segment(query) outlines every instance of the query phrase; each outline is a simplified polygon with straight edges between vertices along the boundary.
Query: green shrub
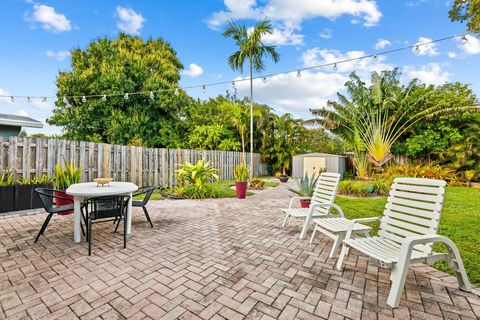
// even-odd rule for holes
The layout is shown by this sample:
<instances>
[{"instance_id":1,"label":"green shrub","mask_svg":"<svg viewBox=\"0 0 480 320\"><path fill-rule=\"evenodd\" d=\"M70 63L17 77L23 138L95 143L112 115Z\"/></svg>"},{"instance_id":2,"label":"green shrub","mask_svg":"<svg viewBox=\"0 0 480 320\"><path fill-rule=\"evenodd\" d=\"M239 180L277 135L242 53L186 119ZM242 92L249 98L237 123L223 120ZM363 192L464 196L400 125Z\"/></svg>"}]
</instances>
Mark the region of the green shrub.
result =
<instances>
[{"instance_id":1,"label":"green shrub","mask_svg":"<svg viewBox=\"0 0 480 320\"><path fill-rule=\"evenodd\" d=\"M432 163L426 164L408 164L392 166L389 166L385 168L384 172L375 175L381 179L393 181L394 178L399 177L404 177L423 178L445 180L451 185L458 185L459 183L458 178L456 174L456 170L452 168Z\"/></svg>"},{"instance_id":2,"label":"green shrub","mask_svg":"<svg viewBox=\"0 0 480 320\"><path fill-rule=\"evenodd\" d=\"M183 187L178 190L181 194L181 195L186 197L190 199L199 199L218 198L219 196L218 192L209 184L205 184L202 188L198 188L197 186L193 185L187 185Z\"/></svg>"},{"instance_id":3,"label":"green shrub","mask_svg":"<svg viewBox=\"0 0 480 320\"><path fill-rule=\"evenodd\" d=\"M350 180L345 180L340 182L338 192L341 194L360 197L379 196L384 196L388 195L390 184L389 182L380 180L372 181Z\"/></svg>"},{"instance_id":4,"label":"green shrub","mask_svg":"<svg viewBox=\"0 0 480 320\"><path fill-rule=\"evenodd\" d=\"M179 183L185 186L192 185L199 189L203 189L211 180L218 180L218 176L216 173L219 169L211 168L209 162L204 162L204 160L199 160L194 166L189 162L185 162L179 166L177 171Z\"/></svg>"}]
</instances>

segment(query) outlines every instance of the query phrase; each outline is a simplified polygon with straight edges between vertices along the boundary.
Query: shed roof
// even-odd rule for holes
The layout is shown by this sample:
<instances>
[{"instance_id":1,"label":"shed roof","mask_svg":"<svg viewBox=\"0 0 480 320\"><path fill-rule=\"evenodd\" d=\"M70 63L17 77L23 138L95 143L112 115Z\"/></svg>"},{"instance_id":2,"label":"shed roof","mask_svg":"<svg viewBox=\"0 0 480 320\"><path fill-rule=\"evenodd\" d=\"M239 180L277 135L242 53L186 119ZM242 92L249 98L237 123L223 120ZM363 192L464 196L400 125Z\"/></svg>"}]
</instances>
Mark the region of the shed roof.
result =
<instances>
[{"instance_id":1,"label":"shed roof","mask_svg":"<svg viewBox=\"0 0 480 320\"><path fill-rule=\"evenodd\" d=\"M0 125L16 126L21 127L43 128L43 124L39 121L28 117L9 114L1 114L0 112Z\"/></svg>"},{"instance_id":2,"label":"shed roof","mask_svg":"<svg viewBox=\"0 0 480 320\"><path fill-rule=\"evenodd\" d=\"M333 154L321 153L306 153L308 154L304 154L293 156L296 157L340 157L344 158L346 156L342 155Z\"/></svg>"}]
</instances>

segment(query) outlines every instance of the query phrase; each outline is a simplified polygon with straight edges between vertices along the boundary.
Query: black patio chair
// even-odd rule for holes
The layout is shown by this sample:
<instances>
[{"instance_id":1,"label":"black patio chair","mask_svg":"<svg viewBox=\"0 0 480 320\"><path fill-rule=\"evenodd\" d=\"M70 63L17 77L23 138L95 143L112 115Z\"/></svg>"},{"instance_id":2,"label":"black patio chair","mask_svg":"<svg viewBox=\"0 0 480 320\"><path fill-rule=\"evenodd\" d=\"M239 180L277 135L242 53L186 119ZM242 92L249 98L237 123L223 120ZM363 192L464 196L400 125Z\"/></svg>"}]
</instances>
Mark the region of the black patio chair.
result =
<instances>
[{"instance_id":1,"label":"black patio chair","mask_svg":"<svg viewBox=\"0 0 480 320\"><path fill-rule=\"evenodd\" d=\"M132 200L132 207L142 207L144 213L147 220L150 224L153 229L153 224L149 216L146 206L151 196L155 189L156 188L152 186L148 186L146 187L142 187L137 190L132 196L134 198L141 195L145 195L142 200ZM118 221L116 226L115 231L116 232L120 221Z\"/></svg>"},{"instance_id":2,"label":"black patio chair","mask_svg":"<svg viewBox=\"0 0 480 320\"><path fill-rule=\"evenodd\" d=\"M35 191L39 197L42 204L44 208L48 215L43 224L34 242L36 243L47 227L51 219L54 214L63 215L70 214L74 209L74 203L72 199L65 197L60 196L55 194L56 192L63 193L64 191L46 188L36 188ZM54 203L54 199L61 199L71 204L58 206ZM85 234L83 227L82 225L82 233Z\"/></svg>"},{"instance_id":3,"label":"black patio chair","mask_svg":"<svg viewBox=\"0 0 480 320\"><path fill-rule=\"evenodd\" d=\"M122 219L124 222L124 248L126 248L126 243L127 225L125 220L127 211L127 205L130 197L126 196L109 196L105 197L87 198L84 208L87 222L88 255L91 256L92 240L92 224L96 223L112 221L118 219L119 224Z\"/></svg>"}]
</instances>

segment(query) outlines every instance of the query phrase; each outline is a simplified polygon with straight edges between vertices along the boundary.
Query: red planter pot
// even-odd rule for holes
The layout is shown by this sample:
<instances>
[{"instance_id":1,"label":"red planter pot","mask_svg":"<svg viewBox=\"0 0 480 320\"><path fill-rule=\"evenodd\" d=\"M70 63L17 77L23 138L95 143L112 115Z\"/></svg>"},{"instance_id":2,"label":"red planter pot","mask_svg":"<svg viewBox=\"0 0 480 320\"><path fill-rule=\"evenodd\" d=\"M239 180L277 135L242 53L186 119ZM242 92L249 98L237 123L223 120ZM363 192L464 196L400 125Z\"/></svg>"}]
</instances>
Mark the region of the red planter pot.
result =
<instances>
[{"instance_id":1,"label":"red planter pot","mask_svg":"<svg viewBox=\"0 0 480 320\"><path fill-rule=\"evenodd\" d=\"M248 182L237 182L235 183L236 189L236 197L239 199L245 199L246 197Z\"/></svg>"},{"instance_id":2,"label":"red planter pot","mask_svg":"<svg viewBox=\"0 0 480 320\"><path fill-rule=\"evenodd\" d=\"M65 199L55 198L55 202L56 206L70 205L73 204L74 197L65 193L64 191L54 191L54 195L57 196L65 198L70 199L73 201L71 202ZM73 213L75 211L71 210L69 211L67 211L63 212L57 214L59 215L68 215Z\"/></svg>"},{"instance_id":3,"label":"red planter pot","mask_svg":"<svg viewBox=\"0 0 480 320\"><path fill-rule=\"evenodd\" d=\"M301 208L309 208L310 206L310 200L306 200L302 199L301 198L300 203Z\"/></svg>"}]
</instances>

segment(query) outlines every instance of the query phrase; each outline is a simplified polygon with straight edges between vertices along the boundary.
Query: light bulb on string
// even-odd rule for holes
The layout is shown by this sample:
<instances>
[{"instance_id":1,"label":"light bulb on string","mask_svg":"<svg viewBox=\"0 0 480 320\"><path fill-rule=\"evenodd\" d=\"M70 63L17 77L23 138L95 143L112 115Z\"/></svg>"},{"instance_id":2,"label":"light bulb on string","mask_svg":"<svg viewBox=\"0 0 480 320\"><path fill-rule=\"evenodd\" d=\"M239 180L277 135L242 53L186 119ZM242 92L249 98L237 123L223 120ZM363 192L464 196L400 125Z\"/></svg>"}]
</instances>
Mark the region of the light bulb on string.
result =
<instances>
[{"instance_id":1,"label":"light bulb on string","mask_svg":"<svg viewBox=\"0 0 480 320\"><path fill-rule=\"evenodd\" d=\"M107 96L105 95L102 96L102 101L105 101L103 102L107 101Z\"/></svg>"},{"instance_id":2,"label":"light bulb on string","mask_svg":"<svg viewBox=\"0 0 480 320\"><path fill-rule=\"evenodd\" d=\"M151 100L154 100L155 96L153 92L154 91L150 91L150 92L149 96Z\"/></svg>"},{"instance_id":3,"label":"light bulb on string","mask_svg":"<svg viewBox=\"0 0 480 320\"><path fill-rule=\"evenodd\" d=\"M416 54L420 54L420 45L417 45L416 44L415 49Z\"/></svg>"},{"instance_id":4,"label":"light bulb on string","mask_svg":"<svg viewBox=\"0 0 480 320\"><path fill-rule=\"evenodd\" d=\"M82 97L82 102L85 103L86 103L87 100L85 96Z\"/></svg>"},{"instance_id":5,"label":"light bulb on string","mask_svg":"<svg viewBox=\"0 0 480 320\"><path fill-rule=\"evenodd\" d=\"M15 98L12 96L11 95L10 99L13 104L15 102Z\"/></svg>"},{"instance_id":6,"label":"light bulb on string","mask_svg":"<svg viewBox=\"0 0 480 320\"><path fill-rule=\"evenodd\" d=\"M333 69L336 73L337 69L337 63L334 63L333 68Z\"/></svg>"},{"instance_id":7,"label":"light bulb on string","mask_svg":"<svg viewBox=\"0 0 480 320\"><path fill-rule=\"evenodd\" d=\"M179 91L177 87L174 92L174 95L177 96L179 95Z\"/></svg>"},{"instance_id":8,"label":"light bulb on string","mask_svg":"<svg viewBox=\"0 0 480 320\"><path fill-rule=\"evenodd\" d=\"M461 39L462 44L467 44L468 40L465 34L464 34Z\"/></svg>"},{"instance_id":9,"label":"light bulb on string","mask_svg":"<svg viewBox=\"0 0 480 320\"><path fill-rule=\"evenodd\" d=\"M302 74L301 76L301 72L299 69L296 76L298 77L296 78L301 78Z\"/></svg>"},{"instance_id":10,"label":"light bulb on string","mask_svg":"<svg viewBox=\"0 0 480 320\"><path fill-rule=\"evenodd\" d=\"M267 77L263 77L263 78L262 80L265 85L267 82Z\"/></svg>"},{"instance_id":11,"label":"light bulb on string","mask_svg":"<svg viewBox=\"0 0 480 320\"><path fill-rule=\"evenodd\" d=\"M128 100L129 98L129 93L125 93L124 98L124 100Z\"/></svg>"},{"instance_id":12,"label":"light bulb on string","mask_svg":"<svg viewBox=\"0 0 480 320\"><path fill-rule=\"evenodd\" d=\"M204 84L202 87L202 92L205 93L206 91L206 87Z\"/></svg>"},{"instance_id":13,"label":"light bulb on string","mask_svg":"<svg viewBox=\"0 0 480 320\"><path fill-rule=\"evenodd\" d=\"M379 58L376 54L373 56L373 60L376 62L378 62Z\"/></svg>"},{"instance_id":14,"label":"light bulb on string","mask_svg":"<svg viewBox=\"0 0 480 320\"><path fill-rule=\"evenodd\" d=\"M27 103L31 103L31 98L29 97L27 97Z\"/></svg>"},{"instance_id":15,"label":"light bulb on string","mask_svg":"<svg viewBox=\"0 0 480 320\"><path fill-rule=\"evenodd\" d=\"M63 98L63 102L66 104L68 104L68 99L64 96Z\"/></svg>"},{"instance_id":16,"label":"light bulb on string","mask_svg":"<svg viewBox=\"0 0 480 320\"><path fill-rule=\"evenodd\" d=\"M236 88L235 81L232 81L232 89L236 90Z\"/></svg>"},{"instance_id":17,"label":"light bulb on string","mask_svg":"<svg viewBox=\"0 0 480 320\"><path fill-rule=\"evenodd\" d=\"M43 97L41 101L44 103L48 102L47 101L47 97Z\"/></svg>"}]
</instances>

